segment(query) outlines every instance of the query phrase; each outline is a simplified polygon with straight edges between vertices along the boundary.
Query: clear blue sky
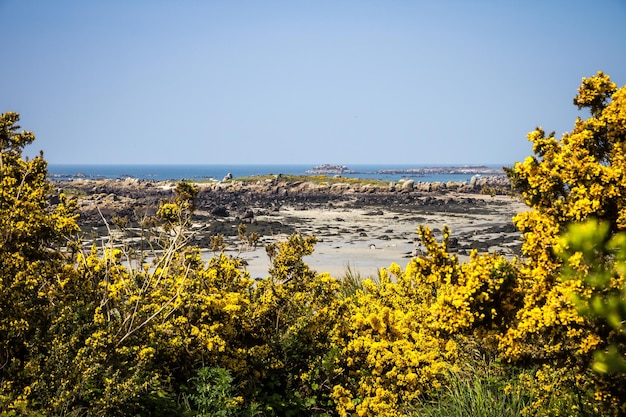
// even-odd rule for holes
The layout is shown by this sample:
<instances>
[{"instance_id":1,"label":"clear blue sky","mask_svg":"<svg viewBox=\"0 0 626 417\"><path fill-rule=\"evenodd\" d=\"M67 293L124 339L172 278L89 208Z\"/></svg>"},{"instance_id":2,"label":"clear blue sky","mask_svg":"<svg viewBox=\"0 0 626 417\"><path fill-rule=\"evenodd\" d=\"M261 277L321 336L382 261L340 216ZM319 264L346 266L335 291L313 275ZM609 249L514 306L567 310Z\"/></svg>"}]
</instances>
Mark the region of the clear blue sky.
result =
<instances>
[{"instance_id":1,"label":"clear blue sky","mask_svg":"<svg viewBox=\"0 0 626 417\"><path fill-rule=\"evenodd\" d=\"M571 103L581 80L603 69L620 86L626 84L626 0L396 1L391 0L233 1L72 1L0 0L0 37L2 41L0 112L13 110L22 114L21 126L36 133L37 141L28 151L32 156L42 149L49 163L179 163L202 164L225 163L341 163L454 164L468 163L507 164L523 159L532 152L525 135L539 125L559 135L570 130L579 111Z\"/></svg>"}]
</instances>

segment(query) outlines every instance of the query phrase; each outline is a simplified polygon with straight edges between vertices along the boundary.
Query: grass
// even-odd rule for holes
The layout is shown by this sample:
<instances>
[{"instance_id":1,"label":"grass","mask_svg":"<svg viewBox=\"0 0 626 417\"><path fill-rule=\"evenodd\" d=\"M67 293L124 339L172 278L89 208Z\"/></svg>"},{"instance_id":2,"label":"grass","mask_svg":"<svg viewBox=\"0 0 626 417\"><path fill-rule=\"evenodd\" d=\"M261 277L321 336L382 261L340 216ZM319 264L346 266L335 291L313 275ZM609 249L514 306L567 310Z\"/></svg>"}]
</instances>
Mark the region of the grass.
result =
<instances>
[{"instance_id":1,"label":"grass","mask_svg":"<svg viewBox=\"0 0 626 417\"><path fill-rule=\"evenodd\" d=\"M341 286L341 292L344 298L355 294L359 290L363 290L362 278L359 271L355 270L348 264L345 268L343 279L340 280Z\"/></svg>"},{"instance_id":2,"label":"grass","mask_svg":"<svg viewBox=\"0 0 626 417\"><path fill-rule=\"evenodd\" d=\"M87 192L83 190L75 188L69 187L64 187L66 188L61 188L58 192L59 194L63 193L64 194L68 197L82 197L87 195Z\"/></svg>"},{"instance_id":3,"label":"grass","mask_svg":"<svg viewBox=\"0 0 626 417\"><path fill-rule=\"evenodd\" d=\"M484 363L471 366L461 371L450 372L443 388L434 398L421 404L411 416L418 417L514 417L522 415L524 409L530 405L530 397L523 395L522 390L516 389L513 382L497 372L497 368L490 364Z\"/></svg>"},{"instance_id":4,"label":"grass","mask_svg":"<svg viewBox=\"0 0 626 417\"><path fill-rule=\"evenodd\" d=\"M345 267L345 271L341 280L340 279L341 287L341 293L344 297L348 297L354 295L358 290L364 291L363 281L366 279L371 279L375 282L379 282L380 270L377 277L370 276L366 278L363 278L358 270L354 269L351 265L347 264Z\"/></svg>"}]
</instances>

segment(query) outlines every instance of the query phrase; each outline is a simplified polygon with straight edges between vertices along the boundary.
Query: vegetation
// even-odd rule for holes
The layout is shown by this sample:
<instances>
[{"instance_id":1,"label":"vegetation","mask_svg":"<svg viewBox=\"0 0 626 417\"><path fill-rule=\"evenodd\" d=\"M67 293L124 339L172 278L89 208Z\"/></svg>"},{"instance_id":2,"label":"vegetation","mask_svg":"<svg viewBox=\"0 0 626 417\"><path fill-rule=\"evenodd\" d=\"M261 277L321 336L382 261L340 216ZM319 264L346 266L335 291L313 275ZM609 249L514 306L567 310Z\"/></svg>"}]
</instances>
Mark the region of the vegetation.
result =
<instances>
[{"instance_id":1,"label":"vegetation","mask_svg":"<svg viewBox=\"0 0 626 417\"><path fill-rule=\"evenodd\" d=\"M4 113L0 121L0 415L98 416L159 415L341 416L356 415L398 416L505 415L622 415L626 413L625 353L626 191L626 86L619 89L601 72L583 82L573 103L590 111L590 118L577 120L573 131L558 139L538 129L529 134L535 155L509 169L509 177L530 209L513 220L522 233L524 258L511 260L492 254L473 253L464 264L448 251L449 230L444 227L440 242L427 227L418 230L427 254L411 260L404 269L396 264L380 269L378 279L362 279L348 270L346 280L312 272L302 259L314 251L315 237L295 235L265 248L272 264L266 279L252 280L238 259L225 256L219 235L210 241L215 255L205 262L188 238L197 188L187 181L176 185L176 198L161 205L155 216L141 223L149 232L140 252L116 243L113 236L124 236L123 222L103 247L83 248L72 201L62 194L52 206L43 155L29 161L22 157L23 147L35 140L32 133L19 130L17 113ZM242 244L255 245L259 237L238 229Z\"/></svg>"}]
</instances>

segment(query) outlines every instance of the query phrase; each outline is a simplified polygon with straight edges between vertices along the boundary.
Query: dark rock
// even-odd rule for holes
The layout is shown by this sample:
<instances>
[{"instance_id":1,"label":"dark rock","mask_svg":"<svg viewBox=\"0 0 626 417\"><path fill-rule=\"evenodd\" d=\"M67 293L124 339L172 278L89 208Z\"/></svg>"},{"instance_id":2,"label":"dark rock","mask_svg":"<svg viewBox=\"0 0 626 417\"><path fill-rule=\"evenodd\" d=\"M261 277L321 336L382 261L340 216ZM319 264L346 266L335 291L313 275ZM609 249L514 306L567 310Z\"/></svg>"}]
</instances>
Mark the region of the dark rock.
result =
<instances>
[{"instance_id":1,"label":"dark rock","mask_svg":"<svg viewBox=\"0 0 626 417\"><path fill-rule=\"evenodd\" d=\"M217 206L211 210L211 214L215 216L222 217L228 217L229 215L229 213L225 206Z\"/></svg>"}]
</instances>

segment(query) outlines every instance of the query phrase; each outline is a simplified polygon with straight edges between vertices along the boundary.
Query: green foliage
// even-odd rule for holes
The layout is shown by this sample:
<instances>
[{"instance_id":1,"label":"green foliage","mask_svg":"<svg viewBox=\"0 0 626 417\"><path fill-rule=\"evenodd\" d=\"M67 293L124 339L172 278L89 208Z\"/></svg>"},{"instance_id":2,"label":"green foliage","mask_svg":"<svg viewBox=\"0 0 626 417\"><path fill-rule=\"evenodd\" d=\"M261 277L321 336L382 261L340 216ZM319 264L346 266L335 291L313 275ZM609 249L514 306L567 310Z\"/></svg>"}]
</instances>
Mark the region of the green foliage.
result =
<instances>
[{"instance_id":1,"label":"green foliage","mask_svg":"<svg viewBox=\"0 0 626 417\"><path fill-rule=\"evenodd\" d=\"M197 413L193 414L202 417L254 416L260 414L256 404L251 404L249 409L244 410L242 404L244 400L241 396L236 396L236 389L234 386L234 380L227 369L216 367L211 368L203 367L197 370L197 374L189 381L192 385L192 392L186 396L192 402Z\"/></svg>"},{"instance_id":2,"label":"green foliage","mask_svg":"<svg viewBox=\"0 0 626 417\"><path fill-rule=\"evenodd\" d=\"M562 250L561 255L567 262L565 278L571 280L580 280L582 287L581 291L572 294L577 308L580 313L594 322L596 326L602 329L603 339L594 353L593 369L601 374L626 373L626 232L610 235L610 227L609 223L592 220L581 224L571 224L561 243Z\"/></svg>"},{"instance_id":3,"label":"green foliage","mask_svg":"<svg viewBox=\"0 0 626 417\"><path fill-rule=\"evenodd\" d=\"M350 265L347 265L342 279L340 281L341 288L341 292L343 297L347 297L354 296L359 290L362 291L364 290L363 282L364 280L358 271L353 269Z\"/></svg>"}]
</instances>

